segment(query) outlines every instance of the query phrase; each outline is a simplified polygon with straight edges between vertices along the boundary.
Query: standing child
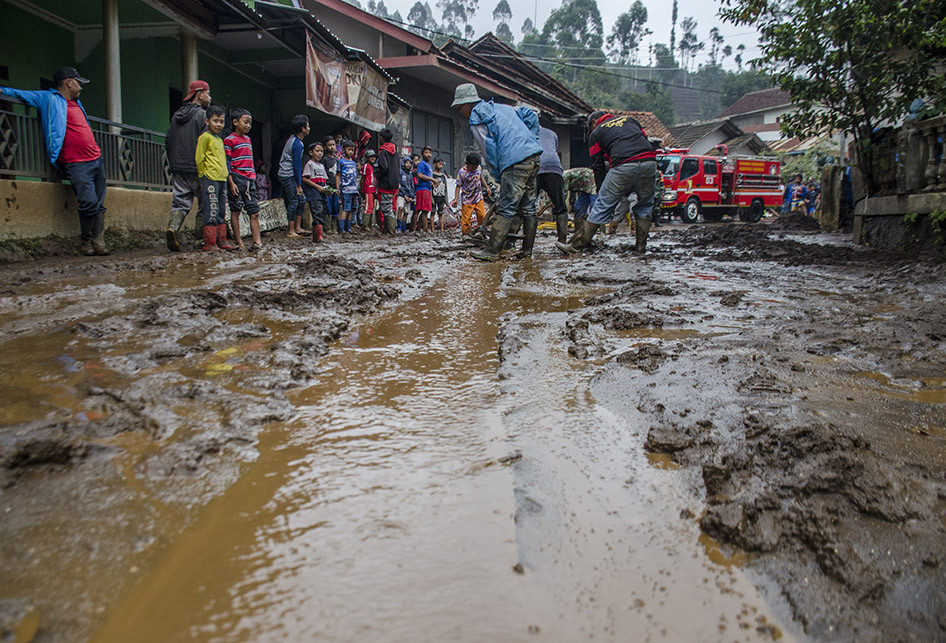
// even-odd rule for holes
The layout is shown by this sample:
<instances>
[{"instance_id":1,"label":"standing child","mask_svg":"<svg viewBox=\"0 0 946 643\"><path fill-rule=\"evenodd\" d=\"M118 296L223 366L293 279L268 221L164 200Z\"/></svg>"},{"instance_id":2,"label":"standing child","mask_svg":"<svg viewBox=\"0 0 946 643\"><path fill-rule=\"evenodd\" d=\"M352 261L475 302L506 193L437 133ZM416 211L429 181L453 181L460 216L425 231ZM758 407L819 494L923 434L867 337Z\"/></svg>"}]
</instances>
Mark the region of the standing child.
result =
<instances>
[{"instance_id":1,"label":"standing child","mask_svg":"<svg viewBox=\"0 0 946 643\"><path fill-rule=\"evenodd\" d=\"M471 219L474 210L477 215L478 224L482 224L485 217L485 205L483 197L484 189L488 195L492 192L482 175L479 156L475 154L469 154L466 158L466 164L458 173L455 197L451 204L453 208L457 208L457 202L461 202L461 232L464 237L469 236L472 230Z\"/></svg>"},{"instance_id":2,"label":"standing child","mask_svg":"<svg viewBox=\"0 0 946 643\"><path fill-rule=\"evenodd\" d=\"M444 162L440 157L433 160L433 177L437 183L432 192L435 217L439 220L439 225L441 232L444 231L444 214L447 198L447 176L443 173Z\"/></svg>"},{"instance_id":3,"label":"standing child","mask_svg":"<svg viewBox=\"0 0 946 643\"><path fill-rule=\"evenodd\" d=\"M365 200L364 196L364 166L365 164L363 159L356 159L353 154L353 160L355 160L357 168L357 181L359 201L359 207L353 211L349 215L353 225L357 225L361 230L365 230L364 220L363 205Z\"/></svg>"},{"instance_id":4,"label":"standing child","mask_svg":"<svg viewBox=\"0 0 946 643\"><path fill-rule=\"evenodd\" d=\"M287 140L279 160L278 176L282 187L283 196L286 206L289 229L287 236L291 238L297 238L309 232L302 229L302 217L305 204L302 186L302 176L304 149L302 140L309 132L309 123L306 115L296 115L291 122L293 135Z\"/></svg>"},{"instance_id":5,"label":"standing child","mask_svg":"<svg viewBox=\"0 0 946 643\"><path fill-rule=\"evenodd\" d=\"M324 153L322 162L328 177L328 185L333 188L333 193L326 195L326 218L331 217L328 228L331 233L341 230L338 225L339 203L339 195L334 190L337 185L337 150L336 139L331 136L328 136L323 139L323 149Z\"/></svg>"},{"instance_id":6,"label":"standing child","mask_svg":"<svg viewBox=\"0 0 946 643\"><path fill-rule=\"evenodd\" d=\"M375 204L375 200L376 188L374 176L374 164L376 161L376 153L372 150L365 151L365 161L363 171L363 189L365 197L364 201L365 223L366 228L372 229L376 223Z\"/></svg>"},{"instance_id":7,"label":"standing child","mask_svg":"<svg viewBox=\"0 0 946 643\"><path fill-rule=\"evenodd\" d=\"M249 111L244 109L236 109L230 114L234 130L224 141L229 172L229 179L231 224L238 249L245 250L240 229L241 212L245 210L249 219L252 241L250 251L255 252L261 248L260 228L258 215L260 209L256 183L257 176L254 165L252 144L248 134L252 126L252 117Z\"/></svg>"},{"instance_id":8,"label":"standing child","mask_svg":"<svg viewBox=\"0 0 946 643\"><path fill-rule=\"evenodd\" d=\"M341 201L339 217L339 230L347 233L351 233L351 221L349 217L353 213L357 214L360 207L360 201L358 191L358 172L357 165L353 158L355 146L351 140L345 139L342 143L342 150L343 156L337 160L338 169L337 176L337 187L341 197Z\"/></svg>"},{"instance_id":9,"label":"standing child","mask_svg":"<svg viewBox=\"0 0 946 643\"><path fill-rule=\"evenodd\" d=\"M379 132L379 138L381 142L378 152L378 159L375 173L378 192L379 207L383 229L385 233L394 235L397 227L396 202L399 189L400 169L397 162L396 148L393 142L393 133L386 127Z\"/></svg>"},{"instance_id":10,"label":"standing child","mask_svg":"<svg viewBox=\"0 0 946 643\"><path fill-rule=\"evenodd\" d=\"M415 190L416 216L415 225L411 227L415 229L419 226L422 231L433 232L433 226L432 216L433 205L431 191L439 182L433 178L433 169L430 163L432 159L432 150L431 146L425 146L422 151L422 160L418 163L416 172L417 182Z\"/></svg>"},{"instance_id":11,"label":"standing child","mask_svg":"<svg viewBox=\"0 0 946 643\"><path fill-rule=\"evenodd\" d=\"M410 158L403 158L400 173L400 183L397 200L398 210L398 231L407 231L407 217L415 198L413 168Z\"/></svg>"},{"instance_id":12,"label":"standing child","mask_svg":"<svg viewBox=\"0 0 946 643\"><path fill-rule=\"evenodd\" d=\"M257 172L256 185L258 198L261 203L269 200L271 195L270 183L268 176L268 166L264 161L260 161L257 166Z\"/></svg>"},{"instance_id":13,"label":"standing child","mask_svg":"<svg viewBox=\"0 0 946 643\"><path fill-rule=\"evenodd\" d=\"M202 133L198 139L195 154L195 158L201 189L200 209L203 220L203 250L208 251L220 249L227 250L235 250L227 243L225 216L227 183L228 179L227 164L223 141L220 136L225 123L225 112L220 106L209 106L206 111L206 122L208 130Z\"/></svg>"},{"instance_id":14,"label":"standing child","mask_svg":"<svg viewBox=\"0 0 946 643\"><path fill-rule=\"evenodd\" d=\"M317 243L322 241L325 217L325 197L333 192L327 184L327 175L321 162L323 157L323 145L317 142L308 146L309 160L304 167L302 177L304 193L309 206L313 224L312 240Z\"/></svg>"}]
</instances>

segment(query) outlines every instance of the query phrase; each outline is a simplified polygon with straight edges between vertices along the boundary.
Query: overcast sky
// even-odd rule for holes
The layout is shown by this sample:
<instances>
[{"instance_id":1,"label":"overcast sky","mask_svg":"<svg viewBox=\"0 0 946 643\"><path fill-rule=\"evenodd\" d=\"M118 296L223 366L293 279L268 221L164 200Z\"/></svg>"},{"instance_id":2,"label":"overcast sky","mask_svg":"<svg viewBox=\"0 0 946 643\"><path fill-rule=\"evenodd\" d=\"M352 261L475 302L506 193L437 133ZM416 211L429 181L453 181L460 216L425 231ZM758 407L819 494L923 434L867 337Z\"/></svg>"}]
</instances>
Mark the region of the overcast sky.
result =
<instances>
[{"instance_id":1,"label":"overcast sky","mask_svg":"<svg viewBox=\"0 0 946 643\"><path fill-rule=\"evenodd\" d=\"M709 30L714 26L719 27L726 43L736 49L737 45L743 44L747 47L743 57L747 61L757 54L758 35L750 29L725 23L716 15L719 9L719 0L678 0L677 41L680 35L679 22L686 16L693 16L698 22L697 34L701 41L708 42ZM514 14L510 26L517 41L522 38L521 27L525 19L537 14L537 24L541 25L553 10L561 6L561 0L507 0ZM655 43L661 42L669 45L671 22L672 0L642 0L648 11L648 21L646 26L654 32L649 38ZM598 0L598 6L603 19L605 38L610 33L613 23L619 14L628 10L634 0ZM495 28L491 15L499 0L479 0L480 4L478 14L471 23L479 36ZM405 19L415 0L386 0L385 4L390 11L399 10ZM698 64L707 62L708 43L697 59ZM647 38L641 50L641 62L647 64ZM428 0L436 18L440 20L440 12L436 7L436 0ZM724 68L735 70L736 65L731 57L724 62Z\"/></svg>"}]
</instances>

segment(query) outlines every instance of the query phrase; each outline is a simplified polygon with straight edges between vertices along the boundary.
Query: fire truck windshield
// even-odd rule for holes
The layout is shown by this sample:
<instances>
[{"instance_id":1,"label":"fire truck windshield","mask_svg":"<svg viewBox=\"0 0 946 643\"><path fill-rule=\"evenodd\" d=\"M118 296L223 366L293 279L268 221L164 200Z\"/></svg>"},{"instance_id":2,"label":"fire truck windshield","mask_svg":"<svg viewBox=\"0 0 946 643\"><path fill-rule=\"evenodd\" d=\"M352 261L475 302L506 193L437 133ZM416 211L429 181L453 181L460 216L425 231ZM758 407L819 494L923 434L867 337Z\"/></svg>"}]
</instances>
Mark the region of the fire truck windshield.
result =
<instances>
[{"instance_id":1,"label":"fire truck windshield","mask_svg":"<svg viewBox=\"0 0 946 643\"><path fill-rule=\"evenodd\" d=\"M661 155L657 157L657 167L663 176L672 176L676 174L680 163L680 156Z\"/></svg>"}]
</instances>

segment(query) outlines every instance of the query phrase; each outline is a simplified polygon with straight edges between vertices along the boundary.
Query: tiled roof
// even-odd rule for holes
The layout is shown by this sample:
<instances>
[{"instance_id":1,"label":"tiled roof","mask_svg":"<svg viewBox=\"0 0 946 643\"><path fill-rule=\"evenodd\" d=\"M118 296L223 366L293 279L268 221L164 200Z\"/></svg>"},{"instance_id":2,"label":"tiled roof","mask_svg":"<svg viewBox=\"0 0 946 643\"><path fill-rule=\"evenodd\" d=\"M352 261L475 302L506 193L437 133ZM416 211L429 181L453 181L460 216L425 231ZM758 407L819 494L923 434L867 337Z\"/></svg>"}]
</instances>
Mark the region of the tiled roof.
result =
<instances>
[{"instance_id":1,"label":"tiled roof","mask_svg":"<svg viewBox=\"0 0 946 643\"><path fill-rule=\"evenodd\" d=\"M780 131L780 123L764 123L766 124L752 125L745 125L741 126L742 130L747 133L770 132L776 132Z\"/></svg>"},{"instance_id":2,"label":"tiled roof","mask_svg":"<svg viewBox=\"0 0 946 643\"><path fill-rule=\"evenodd\" d=\"M618 116L630 116L639 122L646 133L648 137L660 137L666 146L676 146L678 143L673 136L668 128L655 116L653 112L643 111L603 110Z\"/></svg>"},{"instance_id":3,"label":"tiled roof","mask_svg":"<svg viewBox=\"0 0 946 643\"><path fill-rule=\"evenodd\" d=\"M789 93L779 88L771 88L746 94L741 98L722 112L719 117L728 117L739 114L743 114L787 105L791 104L791 98Z\"/></svg>"},{"instance_id":4,"label":"tiled roof","mask_svg":"<svg viewBox=\"0 0 946 643\"><path fill-rule=\"evenodd\" d=\"M685 147L690 147L695 143L701 140L712 132L725 127L730 130L731 135L735 135L741 133L740 129L734 125L726 118L721 118L708 121L702 121L693 123L674 126L670 128L670 134L674 137L676 146Z\"/></svg>"}]
</instances>

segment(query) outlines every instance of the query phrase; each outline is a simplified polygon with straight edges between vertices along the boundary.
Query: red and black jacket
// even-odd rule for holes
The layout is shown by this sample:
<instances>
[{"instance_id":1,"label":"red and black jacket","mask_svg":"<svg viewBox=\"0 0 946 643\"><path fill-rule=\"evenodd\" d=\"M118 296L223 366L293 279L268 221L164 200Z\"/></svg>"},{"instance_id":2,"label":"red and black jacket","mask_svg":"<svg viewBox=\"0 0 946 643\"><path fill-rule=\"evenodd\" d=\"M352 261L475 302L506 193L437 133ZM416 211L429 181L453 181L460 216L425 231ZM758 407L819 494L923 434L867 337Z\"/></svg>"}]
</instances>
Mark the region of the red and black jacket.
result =
<instances>
[{"instance_id":1,"label":"red and black jacket","mask_svg":"<svg viewBox=\"0 0 946 643\"><path fill-rule=\"evenodd\" d=\"M656 156L653 148L639 122L629 116L614 116L606 113L597 122L589 138L589 152L597 188L600 189L608 169L633 161L655 160Z\"/></svg>"}]
</instances>

